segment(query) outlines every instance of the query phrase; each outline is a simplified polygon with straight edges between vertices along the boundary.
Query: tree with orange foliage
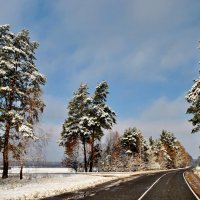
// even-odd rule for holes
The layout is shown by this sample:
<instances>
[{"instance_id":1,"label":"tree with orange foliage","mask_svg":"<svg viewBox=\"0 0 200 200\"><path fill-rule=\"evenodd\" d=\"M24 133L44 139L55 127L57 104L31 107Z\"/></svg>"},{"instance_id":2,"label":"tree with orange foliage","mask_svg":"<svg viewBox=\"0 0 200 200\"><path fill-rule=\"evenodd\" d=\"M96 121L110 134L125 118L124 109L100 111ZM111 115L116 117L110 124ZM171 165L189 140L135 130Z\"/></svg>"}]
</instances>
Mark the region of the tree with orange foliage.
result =
<instances>
[{"instance_id":1,"label":"tree with orange foliage","mask_svg":"<svg viewBox=\"0 0 200 200\"><path fill-rule=\"evenodd\" d=\"M173 133L169 132L165 130L163 130L160 137L160 140L169 158L168 159L167 166L165 167L170 168L175 168L174 162L176 153L177 149L178 151L178 146L176 146L177 139L176 138Z\"/></svg>"}]
</instances>

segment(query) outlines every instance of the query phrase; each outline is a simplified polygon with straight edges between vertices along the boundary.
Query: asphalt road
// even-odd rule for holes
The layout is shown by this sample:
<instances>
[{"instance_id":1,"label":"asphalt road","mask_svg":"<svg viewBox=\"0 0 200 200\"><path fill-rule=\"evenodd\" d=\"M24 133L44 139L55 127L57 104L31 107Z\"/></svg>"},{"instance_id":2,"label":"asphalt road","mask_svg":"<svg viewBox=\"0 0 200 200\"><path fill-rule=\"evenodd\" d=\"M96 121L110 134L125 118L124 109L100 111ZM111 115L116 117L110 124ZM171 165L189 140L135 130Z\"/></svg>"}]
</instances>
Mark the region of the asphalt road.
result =
<instances>
[{"instance_id":1,"label":"asphalt road","mask_svg":"<svg viewBox=\"0 0 200 200\"><path fill-rule=\"evenodd\" d=\"M103 185L100 187L85 191L81 191L80 193L68 195L62 195L55 197L45 199L63 199L61 200L67 199L74 200L78 199L85 200L197 200L196 198L190 190L184 180L183 175L184 170L177 170L175 171L158 173L152 174L148 174L140 176L136 178L134 177L128 181L116 183L112 187L112 184L108 185Z\"/></svg>"}]
</instances>

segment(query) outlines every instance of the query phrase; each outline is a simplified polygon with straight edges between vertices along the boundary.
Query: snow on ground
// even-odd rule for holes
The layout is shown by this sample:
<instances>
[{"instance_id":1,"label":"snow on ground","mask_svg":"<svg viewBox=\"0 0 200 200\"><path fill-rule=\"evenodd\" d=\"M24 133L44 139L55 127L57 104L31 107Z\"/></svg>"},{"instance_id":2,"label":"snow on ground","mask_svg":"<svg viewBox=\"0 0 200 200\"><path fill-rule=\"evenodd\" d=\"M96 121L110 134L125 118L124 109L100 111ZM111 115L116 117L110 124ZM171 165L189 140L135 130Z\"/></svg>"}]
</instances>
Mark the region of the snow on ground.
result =
<instances>
[{"instance_id":1,"label":"snow on ground","mask_svg":"<svg viewBox=\"0 0 200 200\"><path fill-rule=\"evenodd\" d=\"M130 173L82 173L60 174L52 175L47 173L43 178L40 174L38 178L33 178L31 174L27 174L23 180L19 180L19 177L13 177L6 179L0 179L0 200L11 200L18 199L22 200L27 199L39 199L45 197L56 195L67 192L73 192L93 186L106 182L120 178L124 178L129 177L132 175L136 175L148 172L132 172ZM152 171L153 174L156 171Z\"/></svg>"},{"instance_id":2,"label":"snow on ground","mask_svg":"<svg viewBox=\"0 0 200 200\"><path fill-rule=\"evenodd\" d=\"M62 176L61 175L45 177L41 178L33 178L30 180L26 178L23 180L19 180L19 178L14 177L10 178L7 180L0 180L0 199L2 200L11 199L9 200L20 199L39 199L43 197L51 196L67 192L72 192L89 187L112 180L116 179L120 177L122 177L121 178L130 176L130 174L123 174L113 175L109 174L109 176L107 175L99 175L97 176L93 174L90 175L86 174L70 174Z\"/></svg>"},{"instance_id":3,"label":"snow on ground","mask_svg":"<svg viewBox=\"0 0 200 200\"><path fill-rule=\"evenodd\" d=\"M75 173L75 170L71 168L41 168L43 167L39 168L34 167L30 168L25 168L27 167L23 168L23 173L45 173L49 174L53 173L57 174L55 173ZM19 174L20 170L20 168L18 167L12 167L9 171L10 174L17 173Z\"/></svg>"}]
</instances>

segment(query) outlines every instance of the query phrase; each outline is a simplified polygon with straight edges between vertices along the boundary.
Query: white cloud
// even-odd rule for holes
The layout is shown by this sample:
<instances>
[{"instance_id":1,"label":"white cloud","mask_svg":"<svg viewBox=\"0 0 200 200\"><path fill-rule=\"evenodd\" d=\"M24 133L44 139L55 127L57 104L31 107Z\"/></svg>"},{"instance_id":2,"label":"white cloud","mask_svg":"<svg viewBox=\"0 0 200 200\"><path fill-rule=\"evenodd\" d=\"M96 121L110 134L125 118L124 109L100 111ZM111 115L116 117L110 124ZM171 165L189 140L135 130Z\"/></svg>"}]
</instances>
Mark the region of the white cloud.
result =
<instances>
[{"instance_id":1,"label":"white cloud","mask_svg":"<svg viewBox=\"0 0 200 200\"><path fill-rule=\"evenodd\" d=\"M166 72L172 71L178 68L182 70L184 65L188 63L195 54L195 44L198 40L199 27L188 25L193 19L192 14L197 11L198 4L195 6L190 6L191 2L178 0L174 1L157 0L149 1L142 0L119 2L111 1L110 2L104 1L99 2L88 0L83 2L81 1L70 2L66 1L59 1L55 9L59 15L64 25L61 29L65 33L69 40L70 44L74 43L76 47L72 54L68 54L68 64L66 68L72 67L72 75L71 80L74 82L79 80L79 82L87 80L88 82L107 77L116 79L121 78L129 80L160 81L166 80Z\"/></svg>"},{"instance_id":2,"label":"white cloud","mask_svg":"<svg viewBox=\"0 0 200 200\"><path fill-rule=\"evenodd\" d=\"M186 119L186 115L185 115L187 108L188 105L185 99L184 100L184 95L181 95L181 96L172 101L171 101L165 97L161 97L153 102L151 106L141 114L140 119L147 121L159 121L164 119L166 121L170 121L179 119Z\"/></svg>"}]
</instances>

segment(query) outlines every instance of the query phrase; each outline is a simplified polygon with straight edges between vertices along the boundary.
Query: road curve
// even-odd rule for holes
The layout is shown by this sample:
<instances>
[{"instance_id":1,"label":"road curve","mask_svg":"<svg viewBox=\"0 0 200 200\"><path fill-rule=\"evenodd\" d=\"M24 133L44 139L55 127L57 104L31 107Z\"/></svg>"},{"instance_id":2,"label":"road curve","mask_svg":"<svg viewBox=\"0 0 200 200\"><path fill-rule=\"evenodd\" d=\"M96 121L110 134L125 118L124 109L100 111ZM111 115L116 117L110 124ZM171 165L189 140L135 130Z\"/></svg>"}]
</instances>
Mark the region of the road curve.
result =
<instances>
[{"instance_id":1,"label":"road curve","mask_svg":"<svg viewBox=\"0 0 200 200\"><path fill-rule=\"evenodd\" d=\"M187 200L197 200L193 193L191 191L188 187L183 177L183 170L178 170L180 171L171 172L167 174L163 178L159 180L159 183L148 192L142 199L143 200Z\"/></svg>"},{"instance_id":2,"label":"road curve","mask_svg":"<svg viewBox=\"0 0 200 200\"><path fill-rule=\"evenodd\" d=\"M80 199L89 200L196 200L196 197L192 193L185 182L183 175L184 170L178 170L170 172L160 173L145 175L127 182L122 183L117 186L112 187L96 193L90 194L91 195Z\"/></svg>"},{"instance_id":3,"label":"road curve","mask_svg":"<svg viewBox=\"0 0 200 200\"><path fill-rule=\"evenodd\" d=\"M197 200L196 198L187 185L183 177L183 173L185 170L181 169L183 170L179 170L167 172L161 172L152 174L148 174L142 175L136 178L137 177L130 178L129 181L122 182L118 182L113 185L104 184L96 187L92 189L88 189L75 193L70 193L62 194L57 196L45 198L42 200L68 200L66 199L75 200L79 199L84 200Z\"/></svg>"}]
</instances>

